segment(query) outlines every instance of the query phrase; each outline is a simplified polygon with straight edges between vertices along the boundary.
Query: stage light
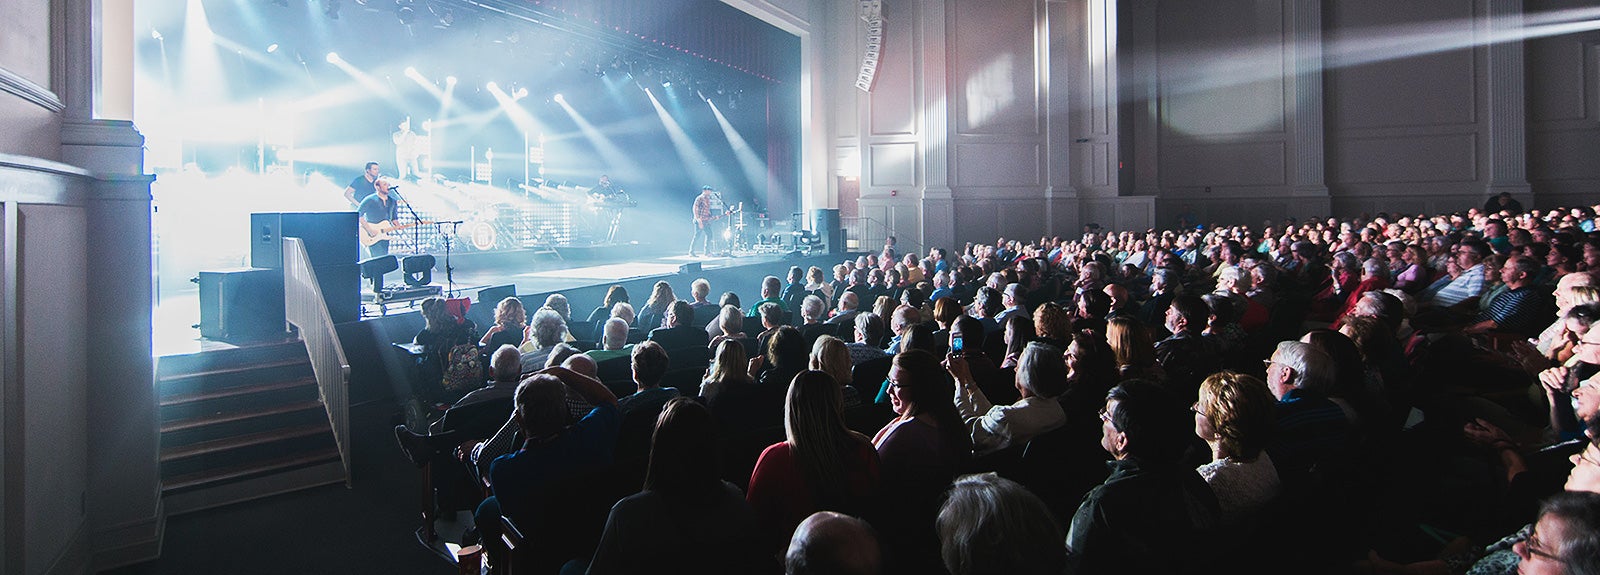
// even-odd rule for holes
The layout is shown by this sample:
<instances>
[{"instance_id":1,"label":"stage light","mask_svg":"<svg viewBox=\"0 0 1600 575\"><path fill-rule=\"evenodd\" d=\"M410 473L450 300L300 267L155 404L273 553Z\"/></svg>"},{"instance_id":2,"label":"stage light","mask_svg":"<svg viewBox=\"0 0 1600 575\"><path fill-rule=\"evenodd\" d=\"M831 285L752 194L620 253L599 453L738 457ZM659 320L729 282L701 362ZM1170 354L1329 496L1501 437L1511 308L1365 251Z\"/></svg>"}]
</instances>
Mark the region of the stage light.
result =
<instances>
[{"instance_id":1,"label":"stage light","mask_svg":"<svg viewBox=\"0 0 1600 575\"><path fill-rule=\"evenodd\" d=\"M404 74L410 77L414 77L420 75L415 68L411 66L407 66L404 70Z\"/></svg>"},{"instance_id":2,"label":"stage light","mask_svg":"<svg viewBox=\"0 0 1600 575\"><path fill-rule=\"evenodd\" d=\"M425 286L432 283L432 272L436 263L435 256L425 254L409 256L401 260L401 266L405 275L404 280L408 286L417 287Z\"/></svg>"},{"instance_id":3,"label":"stage light","mask_svg":"<svg viewBox=\"0 0 1600 575\"><path fill-rule=\"evenodd\" d=\"M666 89L670 89L673 83L669 80L664 80L662 83L662 87Z\"/></svg>"},{"instance_id":4,"label":"stage light","mask_svg":"<svg viewBox=\"0 0 1600 575\"><path fill-rule=\"evenodd\" d=\"M324 6L324 12L327 17L335 20L339 19L341 6L342 5L341 0L323 0Z\"/></svg>"},{"instance_id":5,"label":"stage light","mask_svg":"<svg viewBox=\"0 0 1600 575\"><path fill-rule=\"evenodd\" d=\"M452 86L456 84L459 80L454 76L447 76L445 80L448 85Z\"/></svg>"},{"instance_id":6,"label":"stage light","mask_svg":"<svg viewBox=\"0 0 1600 575\"><path fill-rule=\"evenodd\" d=\"M558 103L565 103L566 101L563 94L558 93L553 96L553 100Z\"/></svg>"},{"instance_id":7,"label":"stage light","mask_svg":"<svg viewBox=\"0 0 1600 575\"><path fill-rule=\"evenodd\" d=\"M163 36L158 30L152 29L151 34L152 39L159 41L165 40Z\"/></svg>"},{"instance_id":8,"label":"stage light","mask_svg":"<svg viewBox=\"0 0 1600 575\"><path fill-rule=\"evenodd\" d=\"M484 87L491 92L499 90L499 87L497 83L493 81L489 81Z\"/></svg>"},{"instance_id":9,"label":"stage light","mask_svg":"<svg viewBox=\"0 0 1600 575\"><path fill-rule=\"evenodd\" d=\"M275 43L269 45L266 49L267 54L274 53L279 49L279 44Z\"/></svg>"},{"instance_id":10,"label":"stage light","mask_svg":"<svg viewBox=\"0 0 1600 575\"><path fill-rule=\"evenodd\" d=\"M398 258L394 255L383 255L360 261L358 265L361 272L361 276L371 280L374 293L383 293L383 275L400 268Z\"/></svg>"},{"instance_id":11,"label":"stage light","mask_svg":"<svg viewBox=\"0 0 1600 575\"><path fill-rule=\"evenodd\" d=\"M522 99L528 96L529 92L526 87L516 87L513 93L513 99L518 100Z\"/></svg>"},{"instance_id":12,"label":"stage light","mask_svg":"<svg viewBox=\"0 0 1600 575\"><path fill-rule=\"evenodd\" d=\"M326 56L326 61L329 63L335 63L340 61L340 56L335 52L329 52Z\"/></svg>"}]
</instances>

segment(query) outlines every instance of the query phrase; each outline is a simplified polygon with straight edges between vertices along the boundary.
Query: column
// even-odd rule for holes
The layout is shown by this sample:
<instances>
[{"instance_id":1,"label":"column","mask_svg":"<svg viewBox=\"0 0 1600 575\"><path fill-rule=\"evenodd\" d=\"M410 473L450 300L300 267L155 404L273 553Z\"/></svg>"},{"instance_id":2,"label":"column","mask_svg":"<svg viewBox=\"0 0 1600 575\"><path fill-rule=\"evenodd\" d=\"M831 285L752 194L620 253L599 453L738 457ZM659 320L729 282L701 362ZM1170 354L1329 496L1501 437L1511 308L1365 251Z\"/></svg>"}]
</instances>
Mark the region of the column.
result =
<instances>
[{"instance_id":1,"label":"column","mask_svg":"<svg viewBox=\"0 0 1600 575\"><path fill-rule=\"evenodd\" d=\"M946 34L946 0L936 0L922 5L919 15L922 28L920 57L922 118L924 182L921 219L924 246L954 248L955 234L952 190L949 186L949 89L947 75L948 66Z\"/></svg>"},{"instance_id":2,"label":"column","mask_svg":"<svg viewBox=\"0 0 1600 575\"><path fill-rule=\"evenodd\" d=\"M1498 41L1488 47L1489 121L1490 125L1489 144L1490 163L1489 186L1485 197L1505 192L1513 193L1526 206L1533 207L1532 189L1526 178L1526 121L1524 67L1524 42L1518 33L1523 28L1524 0L1489 0L1488 6L1489 36Z\"/></svg>"}]
</instances>

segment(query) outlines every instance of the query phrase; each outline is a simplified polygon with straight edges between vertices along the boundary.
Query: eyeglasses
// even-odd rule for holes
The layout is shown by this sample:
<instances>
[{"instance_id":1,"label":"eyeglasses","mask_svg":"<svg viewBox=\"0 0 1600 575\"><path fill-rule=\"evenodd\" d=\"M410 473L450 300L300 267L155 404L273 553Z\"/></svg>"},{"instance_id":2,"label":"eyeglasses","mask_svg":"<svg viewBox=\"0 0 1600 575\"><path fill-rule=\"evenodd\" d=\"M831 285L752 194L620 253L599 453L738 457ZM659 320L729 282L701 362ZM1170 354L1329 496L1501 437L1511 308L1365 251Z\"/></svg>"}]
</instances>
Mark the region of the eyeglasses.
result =
<instances>
[{"instance_id":1,"label":"eyeglasses","mask_svg":"<svg viewBox=\"0 0 1600 575\"><path fill-rule=\"evenodd\" d=\"M1263 366L1268 369L1273 365L1279 362L1270 359L1262 360Z\"/></svg>"},{"instance_id":2,"label":"eyeglasses","mask_svg":"<svg viewBox=\"0 0 1600 575\"><path fill-rule=\"evenodd\" d=\"M1112 423L1112 414L1107 411L1106 409L1102 408L1098 413L1099 418L1104 422L1108 423Z\"/></svg>"},{"instance_id":3,"label":"eyeglasses","mask_svg":"<svg viewBox=\"0 0 1600 575\"><path fill-rule=\"evenodd\" d=\"M1592 465L1600 466L1600 460L1591 457L1587 449L1576 454L1573 460L1574 465L1581 461L1582 462L1586 462Z\"/></svg>"},{"instance_id":4,"label":"eyeglasses","mask_svg":"<svg viewBox=\"0 0 1600 575\"><path fill-rule=\"evenodd\" d=\"M897 381L893 379L885 379L885 383L891 388L900 389L905 387Z\"/></svg>"},{"instance_id":5,"label":"eyeglasses","mask_svg":"<svg viewBox=\"0 0 1600 575\"><path fill-rule=\"evenodd\" d=\"M1524 549L1529 556L1536 556L1565 565L1566 561L1558 555L1545 550L1539 535L1535 529L1524 542Z\"/></svg>"}]
</instances>

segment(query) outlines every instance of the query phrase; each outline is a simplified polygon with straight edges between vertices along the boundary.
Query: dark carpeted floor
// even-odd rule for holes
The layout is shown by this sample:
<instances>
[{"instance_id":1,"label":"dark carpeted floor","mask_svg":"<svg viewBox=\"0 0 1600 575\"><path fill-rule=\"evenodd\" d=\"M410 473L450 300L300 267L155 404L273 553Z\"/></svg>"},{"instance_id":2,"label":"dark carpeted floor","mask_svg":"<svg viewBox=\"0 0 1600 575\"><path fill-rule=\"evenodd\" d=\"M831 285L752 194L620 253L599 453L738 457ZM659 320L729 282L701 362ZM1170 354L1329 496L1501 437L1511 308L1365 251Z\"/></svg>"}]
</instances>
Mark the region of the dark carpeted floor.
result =
<instances>
[{"instance_id":1,"label":"dark carpeted floor","mask_svg":"<svg viewBox=\"0 0 1600 575\"><path fill-rule=\"evenodd\" d=\"M395 444L390 419L396 411L392 403L384 399L351 408L353 485L349 488L336 484L169 518L160 559L107 572L116 575L216 573L245 574L325 573L454 574L455 566L419 545L413 532L419 525L420 472L406 461Z\"/></svg>"}]
</instances>

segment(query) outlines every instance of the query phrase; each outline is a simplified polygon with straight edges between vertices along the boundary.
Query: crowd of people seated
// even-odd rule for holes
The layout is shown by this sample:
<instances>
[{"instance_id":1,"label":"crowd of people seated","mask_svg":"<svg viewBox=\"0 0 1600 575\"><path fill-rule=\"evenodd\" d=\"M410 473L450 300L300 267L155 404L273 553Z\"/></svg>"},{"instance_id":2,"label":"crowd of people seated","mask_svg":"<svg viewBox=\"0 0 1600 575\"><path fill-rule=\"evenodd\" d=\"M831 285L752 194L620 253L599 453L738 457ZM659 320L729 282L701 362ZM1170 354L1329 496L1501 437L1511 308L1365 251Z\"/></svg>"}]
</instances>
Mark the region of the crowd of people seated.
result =
<instances>
[{"instance_id":1,"label":"crowd of people seated","mask_svg":"<svg viewBox=\"0 0 1600 575\"><path fill-rule=\"evenodd\" d=\"M1236 572L1489 573L1600 573L1600 328L1600 239L1594 208L1531 211L1497 201L1484 209L1430 216L1390 215L1108 233L1091 226L1080 238L1010 239L914 254L893 243L835 266L749 280L760 297L746 307L732 290L712 304L707 280L695 280L685 301L661 281L638 311L618 285L586 316L573 316L567 298L553 294L529 318L520 299L506 298L483 333L464 320L464 306L425 302L428 327L417 338L449 372L449 349L463 339L483 346L486 385L463 396L442 383L418 394L455 402L432 424L395 428L406 457L429 470L436 505L471 511L491 565L525 573L1197 573ZM511 528L528 544L508 549L501 535Z\"/></svg>"}]
</instances>

